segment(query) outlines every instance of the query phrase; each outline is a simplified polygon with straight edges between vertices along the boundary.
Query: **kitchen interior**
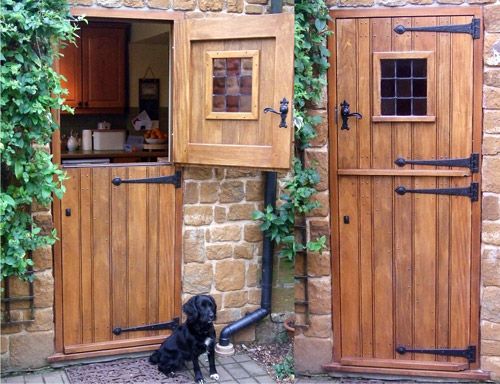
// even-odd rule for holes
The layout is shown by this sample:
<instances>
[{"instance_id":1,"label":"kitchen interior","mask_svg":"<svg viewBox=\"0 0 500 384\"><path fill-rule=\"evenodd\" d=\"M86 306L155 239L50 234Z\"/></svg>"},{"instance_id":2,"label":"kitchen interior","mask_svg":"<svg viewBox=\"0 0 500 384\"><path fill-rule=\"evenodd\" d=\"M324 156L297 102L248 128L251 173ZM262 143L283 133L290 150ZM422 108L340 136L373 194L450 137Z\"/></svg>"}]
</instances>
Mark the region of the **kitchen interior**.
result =
<instances>
[{"instance_id":1,"label":"kitchen interior","mask_svg":"<svg viewBox=\"0 0 500 384\"><path fill-rule=\"evenodd\" d=\"M74 114L62 111L61 116L61 161L64 166L84 166L111 163L170 162L171 144L170 84L171 74L171 24L154 22L90 22L81 24L76 45L69 44L61 50L60 71L66 80L63 85L69 91L65 103L74 109Z\"/></svg>"}]
</instances>

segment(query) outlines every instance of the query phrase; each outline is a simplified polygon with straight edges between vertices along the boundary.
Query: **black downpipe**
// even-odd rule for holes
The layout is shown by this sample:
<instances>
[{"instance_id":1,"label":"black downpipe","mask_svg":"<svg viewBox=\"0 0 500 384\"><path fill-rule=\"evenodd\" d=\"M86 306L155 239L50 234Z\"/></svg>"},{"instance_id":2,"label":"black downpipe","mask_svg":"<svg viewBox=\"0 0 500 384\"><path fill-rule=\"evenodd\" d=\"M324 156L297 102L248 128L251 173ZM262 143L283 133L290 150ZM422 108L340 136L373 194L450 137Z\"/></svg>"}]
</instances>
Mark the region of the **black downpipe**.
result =
<instances>
[{"instance_id":1,"label":"black downpipe","mask_svg":"<svg viewBox=\"0 0 500 384\"><path fill-rule=\"evenodd\" d=\"M248 314L244 317L224 327L220 334L219 343L222 346L228 346L230 343L230 338L232 334L266 317L271 312L272 284L273 252L273 243L269 236L264 236L263 241L262 276L261 308L258 309ZM277 176L277 172L265 172L265 185L264 208L271 204L274 208L276 204L276 196Z\"/></svg>"}]
</instances>

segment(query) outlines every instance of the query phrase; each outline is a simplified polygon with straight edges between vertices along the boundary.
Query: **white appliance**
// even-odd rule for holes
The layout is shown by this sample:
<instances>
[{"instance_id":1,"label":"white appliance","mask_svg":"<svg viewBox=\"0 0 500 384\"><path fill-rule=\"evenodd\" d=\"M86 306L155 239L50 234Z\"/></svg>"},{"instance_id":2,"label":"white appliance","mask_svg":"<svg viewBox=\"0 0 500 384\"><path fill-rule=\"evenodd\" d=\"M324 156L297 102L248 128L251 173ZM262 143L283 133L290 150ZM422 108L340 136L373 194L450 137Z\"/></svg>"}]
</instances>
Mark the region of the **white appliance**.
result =
<instances>
[{"instance_id":1,"label":"white appliance","mask_svg":"<svg viewBox=\"0 0 500 384\"><path fill-rule=\"evenodd\" d=\"M125 130L93 130L93 150L123 150L125 142L126 132Z\"/></svg>"}]
</instances>

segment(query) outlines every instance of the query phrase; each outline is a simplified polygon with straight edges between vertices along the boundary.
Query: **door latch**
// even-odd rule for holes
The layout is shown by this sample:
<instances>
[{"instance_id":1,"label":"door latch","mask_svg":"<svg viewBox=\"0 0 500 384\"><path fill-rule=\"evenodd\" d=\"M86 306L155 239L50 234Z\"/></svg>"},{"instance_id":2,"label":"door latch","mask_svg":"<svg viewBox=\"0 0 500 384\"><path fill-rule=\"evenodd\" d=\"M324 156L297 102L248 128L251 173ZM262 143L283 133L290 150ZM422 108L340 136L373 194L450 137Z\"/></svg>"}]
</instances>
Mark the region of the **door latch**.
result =
<instances>
[{"instance_id":1,"label":"door latch","mask_svg":"<svg viewBox=\"0 0 500 384\"><path fill-rule=\"evenodd\" d=\"M342 123L341 130L348 130L350 129L348 125L348 118L350 117L354 117L358 119L359 119L363 118L361 114L356 112L351 113L350 111L350 107L349 103L345 100L340 104L341 109L341 113Z\"/></svg>"},{"instance_id":2,"label":"door latch","mask_svg":"<svg viewBox=\"0 0 500 384\"><path fill-rule=\"evenodd\" d=\"M287 128L286 119L289 110L288 106L289 102L286 98L283 98L280 102L280 108L279 112L270 107L268 107L264 108L264 113L268 113L269 112L280 115L281 117L281 121L279 127L282 128Z\"/></svg>"}]
</instances>

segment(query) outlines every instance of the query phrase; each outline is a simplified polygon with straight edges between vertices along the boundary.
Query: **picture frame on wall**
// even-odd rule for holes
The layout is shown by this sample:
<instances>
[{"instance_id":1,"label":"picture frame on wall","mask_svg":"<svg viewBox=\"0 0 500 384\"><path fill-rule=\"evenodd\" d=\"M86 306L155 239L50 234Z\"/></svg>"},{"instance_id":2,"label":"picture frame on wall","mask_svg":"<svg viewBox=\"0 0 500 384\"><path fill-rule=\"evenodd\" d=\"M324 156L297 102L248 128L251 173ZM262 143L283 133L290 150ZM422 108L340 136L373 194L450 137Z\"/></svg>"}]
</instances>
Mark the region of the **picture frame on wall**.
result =
<instances>
[{"instance_id":1,"label":"picture frame on wall","mask_svg":"<svg viewBox=\"0 0 500 384\"><path fill-rule=\"evenodd\" d=\"M139 107L140 111L146 111L151 119L152 120L158 120L159 118L160 87L160 80L153 78L143 78L139 80Z\"/></svg>"}]
</instances>

